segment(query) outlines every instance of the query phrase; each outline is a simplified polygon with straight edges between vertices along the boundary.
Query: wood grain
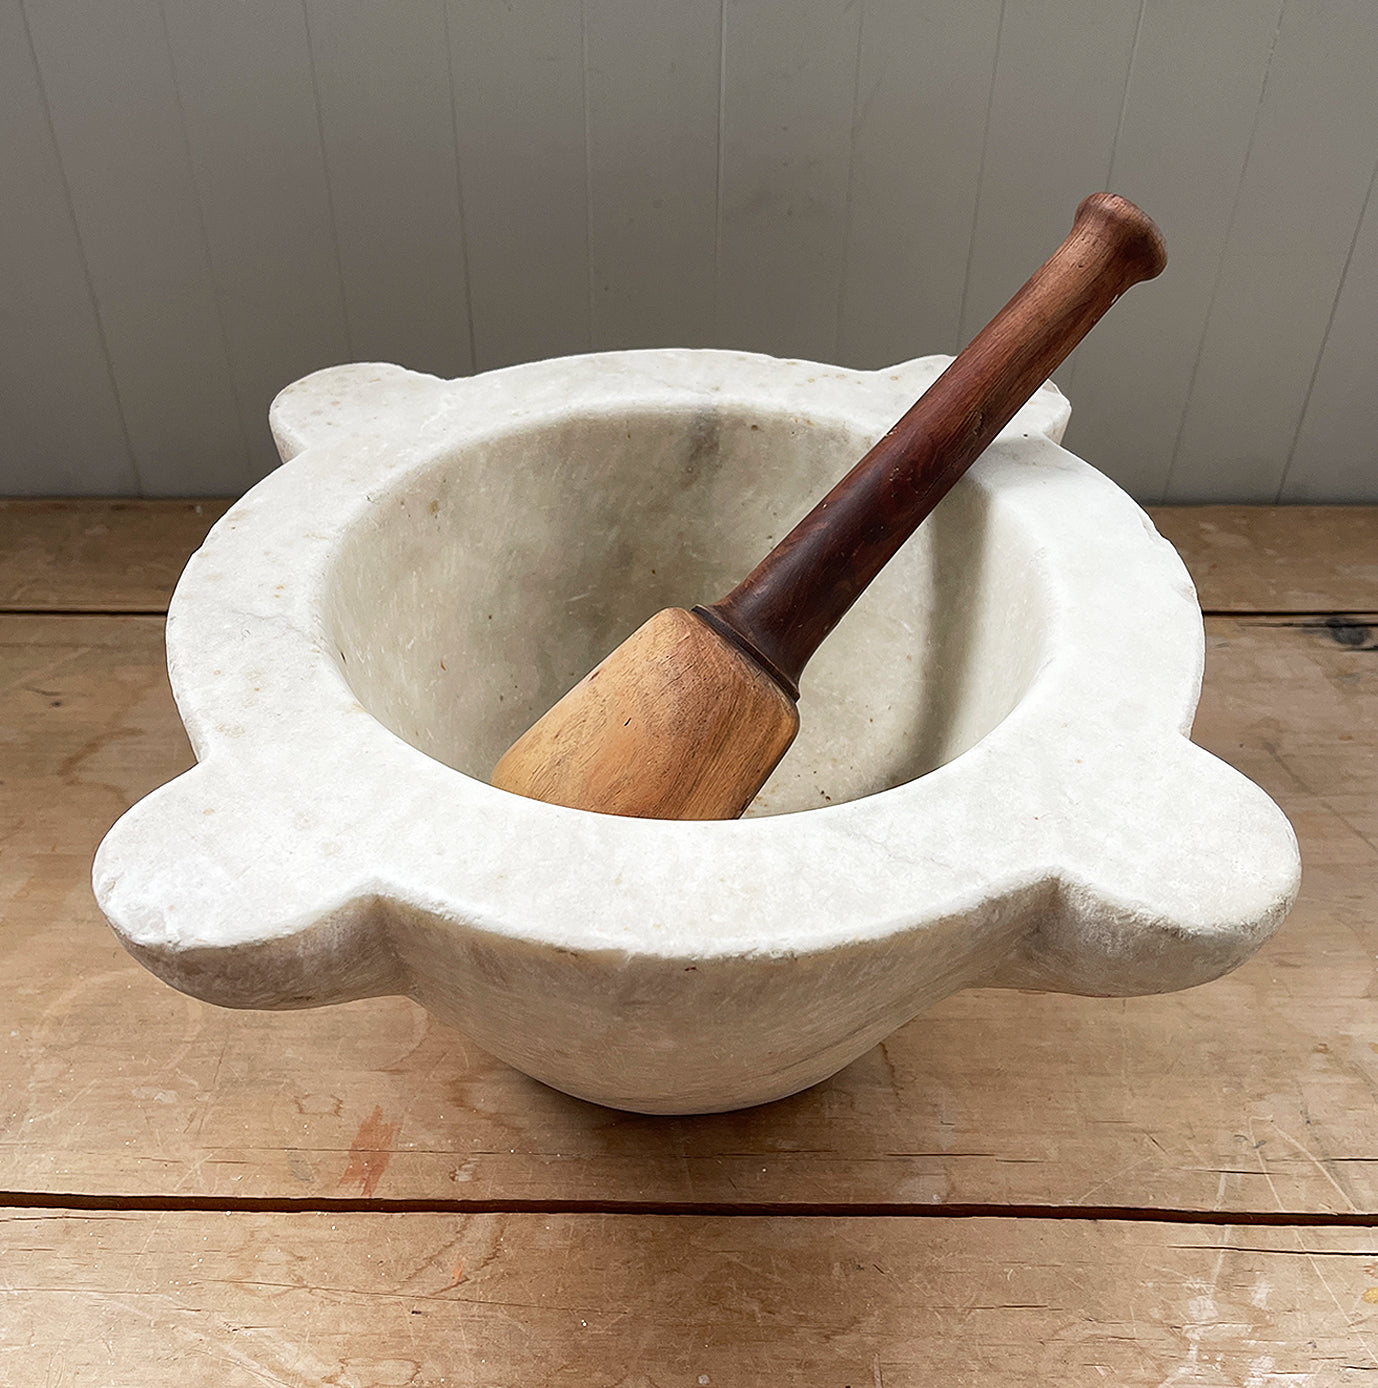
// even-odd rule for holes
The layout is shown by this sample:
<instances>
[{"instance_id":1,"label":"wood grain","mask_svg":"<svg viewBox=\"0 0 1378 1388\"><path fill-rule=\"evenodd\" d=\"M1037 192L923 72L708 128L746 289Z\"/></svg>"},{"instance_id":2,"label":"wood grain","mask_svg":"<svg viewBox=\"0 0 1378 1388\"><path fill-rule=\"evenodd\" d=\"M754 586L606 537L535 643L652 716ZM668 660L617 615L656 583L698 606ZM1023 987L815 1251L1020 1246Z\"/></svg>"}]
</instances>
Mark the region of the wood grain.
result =
<instances>
[{"instance_id":1,"label":"wood grain","mask_svg":"<svg viewBox=\"0 0 1378 1388\"><path fill-rule=\"evenodd\" d=\"M689 1218L546 1215L107 1213L83 1217L36 1209L0 1215L6 1290L0 1303L0 1358L10 1383L146 1387L151 1382L212 1381L223 1388L331 1384L370 1388L408 1384L708 1385L924 1388L939 1382L974 1385L1245 1384L1336 1388L1365 1381L1378 1366L1378 1237L1372 1229L1251 1229L1105 1221Z\"/></svg>"},{"instance_id":2,"label":"wood grain","mask_svg":"<svg viewBox=\"0 0 1378 1388\"><path fill-rule=\"evenodd\" d=\"M0 963L8 980L6 1028L0 1029L0 1188L40 1190L357 1198L350 1151L372 1118L396 1129L391 1159L374 1186L378 1198L628 1200L647 1203L961 1203L1289 1212L1378 1212L1378 1037L1366 1023L1378 944L1378 638L1360 621L1213 619L1197 737L1275 794L1302 836L1304 893L1288 924L1261 956L1228 978L1186 994L1112 1001L981 991L951 997L824 1085L765 1109L695 1120L649 1120L577 1103L522 1077L398 998L284 1015L220 1012L167 989L122 955L91 901L86 875L97 838L125 806L191 762L167 691L157 619L10 617L1 622L6 679L0 722L9 731L0 814L5 846Z\"/></svg>"},{"instance_id":3,"label":"wood grain","mask_svg":"<svg viewBox=\"0 0 1378 1388\"><path fill-rule=\"evenodd\" d=\"M126 612L165 612L177 579L188 558L230 503L222 499L183 501L0 499L0 609L33 611Z\"/></svg>"},{"instance_id":4,"label":"wood grain","mask_svg":"<svg viewBox=\"0 0 1378 1388\"><path fill-rule=\"evenodd\" d=\"M793 699L750 658L698 616L682 609L666 609L652 617L585 676L503 754L490 776L493 785L541 801L609 814L683 820L737 818L754 798L798 733L799 716Z\"/></svg>"},{"instance_id":5,"label":"wood grain","mask_svg":"<svg viewBox=\"0 0 1378 1388\"><path fill-rule=\"evenodd\" d=\"M1177 548L1194 581L1203 611L1222 614L1364 612L1378 609L1378 507L1304 506L1274 507L1202 506L1198 507L1151 507L1148 513L1161 533Z\"/></svg>"}]
</instances>

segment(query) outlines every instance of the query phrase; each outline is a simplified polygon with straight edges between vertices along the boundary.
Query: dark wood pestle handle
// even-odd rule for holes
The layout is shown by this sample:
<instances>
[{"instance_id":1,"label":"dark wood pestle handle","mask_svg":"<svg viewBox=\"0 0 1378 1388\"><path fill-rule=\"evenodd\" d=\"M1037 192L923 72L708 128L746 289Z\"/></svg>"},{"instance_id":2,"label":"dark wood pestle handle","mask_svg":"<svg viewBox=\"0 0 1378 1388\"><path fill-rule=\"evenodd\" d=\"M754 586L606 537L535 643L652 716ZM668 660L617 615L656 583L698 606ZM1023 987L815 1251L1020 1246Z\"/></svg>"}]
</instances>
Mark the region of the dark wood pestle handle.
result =
<instances>
[{"instance_id":1,"label":"dark wood pestle handle","mask_svg":"<svg viewBox=\"0 0 1378 1388\"><path fill-rule=\"evenodd\" d=\"M911 408L826 497L722 600L694 611L743 648L794 698L805 663L875 576L972 463L1125 290L1160 273L1167 261L1163 240L1154 222L1126 198L1099 192L1080 203L1068 238Z\"/></svg>"}]
</instances>

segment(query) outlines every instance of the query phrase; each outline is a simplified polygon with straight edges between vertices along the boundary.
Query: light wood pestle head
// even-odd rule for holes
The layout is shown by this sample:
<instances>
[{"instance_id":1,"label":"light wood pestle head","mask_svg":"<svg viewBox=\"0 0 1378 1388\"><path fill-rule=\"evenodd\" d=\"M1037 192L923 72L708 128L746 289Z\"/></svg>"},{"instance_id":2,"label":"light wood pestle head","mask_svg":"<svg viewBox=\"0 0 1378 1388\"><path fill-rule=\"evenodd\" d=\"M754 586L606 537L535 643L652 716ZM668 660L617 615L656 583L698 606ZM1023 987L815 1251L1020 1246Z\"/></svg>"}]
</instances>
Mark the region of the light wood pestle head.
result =
<instances>
[{"instance_id":1,"label":"light wood pestle head","mask_svg":"<svg viewBox=\"0 0 1378 1388\"><path fill-rule=\"evenodd\" d=\"M492 784L534 798L578 808L639 817L691 819L736 817L743 812L796 736L800 720L795 702L758 664L692 612L671 607L653 616L582 680L503 755L492 774Z\"/></svg>"},{"instance_id":2,"label":"light wood pestle head","mask_svg":"<svg viewBox=\"0 0 1378 1388\"><path fill-rule=\"evenodd\" d=\"M745 811L798 732L797 683L806 661L868 584L997 434L1125 290L1160 273L1167 259L1159 229L1135 204L1108 192L1083 200L1066 240L886 435L729 595L704 608L664 610L641 627L556 704L502 756L491 777L493 785L533 798L587 810L649 818L733 818Z\"/></svg>"}]
</instances>

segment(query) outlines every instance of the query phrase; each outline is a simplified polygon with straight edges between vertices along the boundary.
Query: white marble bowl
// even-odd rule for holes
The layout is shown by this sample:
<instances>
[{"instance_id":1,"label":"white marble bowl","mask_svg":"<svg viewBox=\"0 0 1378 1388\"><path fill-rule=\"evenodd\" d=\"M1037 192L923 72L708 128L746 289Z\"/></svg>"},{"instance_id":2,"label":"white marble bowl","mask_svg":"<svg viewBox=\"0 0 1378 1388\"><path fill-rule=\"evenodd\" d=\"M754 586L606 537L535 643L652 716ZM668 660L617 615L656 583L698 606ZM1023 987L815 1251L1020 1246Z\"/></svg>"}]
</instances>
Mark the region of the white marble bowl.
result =
<instances>
[{"instance_id":1,"label":"white marble bowl","mask_svg":"<svg viewBox=\"0 0 1378 1388\"><path fill-rule=\"evenodd\" d=\"M100 905L132 953L176 988L225 1006L285 1009L404 992L512 1064L562 1091L646 1112L718 1111L784 1096L832 1074L938 998L967 985L995 985L1125 995L1198 985L1241 963L1279 923L1296 891L1299 857L1288 822L1262 791L1188 741L1203 663L1203 625L1181 561L1126 494L1058 446L1069 408L1052 386L1040 391L862 599L804 673L800 740L742 821L650 822L546 806L489 787L484 778L502 749L572 683L653 611L719 598L938 374L946 359L927 358L873 374L727 352L654 351L565 358L449 382L379 364L317 372L280 395L271 418L286 463L233 507L186 567L168 618L172 687L200 764L129 810L99 848L93 878Z\"/></svg>"}]
</instances>

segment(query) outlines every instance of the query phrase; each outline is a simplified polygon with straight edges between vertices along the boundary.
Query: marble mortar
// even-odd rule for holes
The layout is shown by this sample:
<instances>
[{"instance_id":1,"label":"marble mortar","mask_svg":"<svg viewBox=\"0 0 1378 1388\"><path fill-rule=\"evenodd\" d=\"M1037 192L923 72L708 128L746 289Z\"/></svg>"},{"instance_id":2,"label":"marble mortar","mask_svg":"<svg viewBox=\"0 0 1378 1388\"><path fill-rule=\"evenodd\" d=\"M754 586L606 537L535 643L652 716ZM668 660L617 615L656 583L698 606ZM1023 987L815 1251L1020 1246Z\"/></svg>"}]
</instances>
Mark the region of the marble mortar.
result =
<instances>
[{"instance_id":1,"label":"marble mortar","mask_svg":"<svg viewBox=\"0 0 1378 1388\"><path fill-rule=\"evenodd\" d=\"M1204 984L1245 960L1281 922L1298 888L1299 854L1288 821L1260 789L1188 740L1202 673L1203 629L1193 587L1178 557L1124 492L1059 446L1070 408L1052 384L1037 393L851 612L804 672L800 738L743 820L679 823L597 815L524 800L485 783L497 755L571 684L655 610L721 597L938 375L946 357L866 373L730 352L666 350L562 358L451 381L373 363L322 370L283 391L270 417L285 464L229 510L185 569L167 619L171 684L199 764L134 806L107 834L93 865L97 900L130 952L174 987L225 1007L292 1008L404 993L511 1065L563 1091L618 1108L667 1114L726 1110L782 1097L829 1076L944 995L975 985L1131 996Z\"/></svg>"}]
</instances>

